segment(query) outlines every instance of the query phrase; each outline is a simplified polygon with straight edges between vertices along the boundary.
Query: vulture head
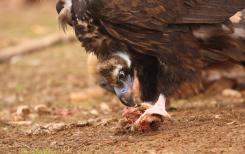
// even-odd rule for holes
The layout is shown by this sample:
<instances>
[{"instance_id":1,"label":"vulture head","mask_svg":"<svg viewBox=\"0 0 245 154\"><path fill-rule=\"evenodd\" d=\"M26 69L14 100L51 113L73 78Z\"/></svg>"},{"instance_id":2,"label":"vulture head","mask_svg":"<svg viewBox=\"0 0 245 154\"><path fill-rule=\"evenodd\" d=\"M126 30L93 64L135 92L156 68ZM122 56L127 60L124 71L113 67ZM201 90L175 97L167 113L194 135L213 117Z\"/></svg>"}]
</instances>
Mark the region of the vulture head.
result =
<instances>
[{"instance_id":1,"label":"vulture head","mask_svg":"<svg viewBox=\"0 0 245 154\"><path fill-rule=\"evenodd\" d=\"M127 53L123 52L119 52L117 53L112 55L109 59L101 61L100 62L98 66L98 69L100 73L107 81L113 88L115 93L122 103L127 106L132 107L136 105L136 100L139 93L139 83L138 78L136 74L136 71L133 66L132 61Z\"/></svg>"}]
</instances>

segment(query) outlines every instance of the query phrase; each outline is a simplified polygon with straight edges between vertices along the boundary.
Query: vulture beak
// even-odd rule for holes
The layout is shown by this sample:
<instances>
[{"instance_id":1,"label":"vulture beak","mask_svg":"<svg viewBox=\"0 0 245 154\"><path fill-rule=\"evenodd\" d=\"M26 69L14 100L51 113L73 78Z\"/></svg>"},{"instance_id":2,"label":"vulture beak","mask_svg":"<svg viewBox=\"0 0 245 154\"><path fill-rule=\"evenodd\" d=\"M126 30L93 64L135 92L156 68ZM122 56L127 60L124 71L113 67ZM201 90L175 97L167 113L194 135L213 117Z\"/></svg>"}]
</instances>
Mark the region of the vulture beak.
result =
<instances>
[{"instance_id":1,"label":"vulture beak","mask_svg":"<svg viewBox=\"0 0 245 154\"><path fill-rule=\"evenodd\" d=\"M121 86L115 86L114 89L117 96L123 104L129 107L134 107L135 105L133 98L133 84L132 80L131 75L128 75L125 81L122 81L122 82Z\"/></svg>"}]
</instances>

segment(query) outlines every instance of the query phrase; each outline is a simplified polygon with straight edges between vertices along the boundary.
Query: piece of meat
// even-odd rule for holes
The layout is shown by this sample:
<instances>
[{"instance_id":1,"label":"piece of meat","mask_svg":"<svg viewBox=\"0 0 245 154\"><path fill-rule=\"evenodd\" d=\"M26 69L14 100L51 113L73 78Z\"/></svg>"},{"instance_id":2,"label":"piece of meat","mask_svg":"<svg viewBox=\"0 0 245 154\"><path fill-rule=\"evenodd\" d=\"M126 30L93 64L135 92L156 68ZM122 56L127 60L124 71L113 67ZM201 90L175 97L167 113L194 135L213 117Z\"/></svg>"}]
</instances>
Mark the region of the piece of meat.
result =
<instances>
[{"instance_id":1,"label":"piece of meat","mask_svg":"<svg viewBox=\"0 0 245 154\"><path fill-rule=\"evenodd\" d=\"M125 108L122 115L124 118L123 124L123 128L129 128L129 125L131 125L131 130L135 131L139 130L140 131L146 132L144 131L158 130L161 125L162 120L163 117L167 117L170 118L170 115L166 112L165 107L165 102L166 100L164 96L162 95L160 95L158 101L153 105L147 103L143 103L136 107L129 107Z\"/></svg>"},{"instance_id":2,"label":"piece of meat","mask_svg":"<svg viewBox=\"0 0 245 154\"><path fill-rule=\"evenodd\" d=\"M118 128L123 130L134 131L139 131L144 132L158 130L161 125L162 119L162 117L158 115L154 114L151 114L143 117L140 121L141 122L136 123L137 119L138 121L139 119L150 106L148 105L142 105L144 106L132 107L128 107L123 110L123 114L122 115L124 119L121 119L118 125Z\"/></svg>"},{"instance_id":3,"label":"piece of meat","mask_svg":"<svg viewBox=\"0 0 245 154\"><path fill-rule=\"evenodd\" d=\"M143 114L144 110L142 112L142 109L138 107L126 107L123 111L122 115L128 122L129 123L133 124L139 117Z\"/></svg>"}]
</instances>

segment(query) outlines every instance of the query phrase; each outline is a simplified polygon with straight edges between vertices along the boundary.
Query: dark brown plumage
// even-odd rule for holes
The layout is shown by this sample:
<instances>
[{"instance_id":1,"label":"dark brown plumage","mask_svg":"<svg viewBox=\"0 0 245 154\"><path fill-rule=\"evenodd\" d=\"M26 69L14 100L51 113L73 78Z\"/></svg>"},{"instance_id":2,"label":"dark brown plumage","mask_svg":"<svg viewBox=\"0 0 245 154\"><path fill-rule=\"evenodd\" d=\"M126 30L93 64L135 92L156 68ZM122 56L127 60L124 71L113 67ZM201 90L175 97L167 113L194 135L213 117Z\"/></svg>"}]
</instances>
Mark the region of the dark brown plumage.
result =
<instances>
[{"instance_id":1,"label":"dark brown plumage","mask_svg":"<svg viewBox=\"0 0 245 154\"><path fill-rule=\"evenodd\" d=\"M244 64L245 58L245 44L241 39L233 36L233 26L228 19L237 12L245 7L245 0L144 0L61 0L57 3L57 7L62 25L65 22L69 23L74 29L77 37L88 52L92 52L97 55L100 60L105 61L111 58L116 52L123 52L128 54L132 63L128 71L132 77L136 71L140 83L141 95L143 101L155 101L161 92L166 96L171 96L180 85L185 82L198 80L198 76L201 70L206 67L215 64L228 61Z\"/></svg>"}]
</instances>

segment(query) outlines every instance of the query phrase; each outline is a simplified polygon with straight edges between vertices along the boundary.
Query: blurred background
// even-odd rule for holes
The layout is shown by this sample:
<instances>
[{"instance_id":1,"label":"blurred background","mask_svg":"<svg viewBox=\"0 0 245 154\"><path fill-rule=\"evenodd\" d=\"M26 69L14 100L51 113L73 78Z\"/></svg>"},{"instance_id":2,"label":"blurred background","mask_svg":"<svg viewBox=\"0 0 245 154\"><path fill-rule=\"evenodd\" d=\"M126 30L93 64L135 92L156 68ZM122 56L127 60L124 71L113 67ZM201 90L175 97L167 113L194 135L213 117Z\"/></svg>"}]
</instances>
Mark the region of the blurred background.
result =
<instances>
[{"instance_id":1,"label":"blurred background","mask_svg":"<svg viewBox=\"0 0 245 154\"><path fill-rule=\"evenodd\" d=\"M104 91L97 86L94 86L95 81L93 73L96 70L93 56L90 56L89 62L87 62L87 56L84 50L76 39L71 28L65 34L59 27L57 20L57 16L55 8L56 0L2 0L0 4L0 58L0 118L5 121L10 120L16 121L14 114L18 108L27 108L30 110L39 107L46 112L62 112L60 114L73 114L73 110L80 108L84 109L83 116L97 116L99 111L96 110L94 106L100 107L109 108L105 102L112 99L109 93L104 96ZM18 117L22 120L29 120Z\"/></svg>"},{"instance_id":2,"label":"blurred background","mask_svg":"<svg viewBox=\"0 0 245 154\"><path fill-rule=\"evenodd\" d=\"M107 131L110 127L106 125L111 119L114 126L119 121L112 118L119 119L121 111L123 107L119 101L111 93L104 90L98 86L99 79L96 73L96 58L87 54L76 39L71 28L65 33L59 28L55 6L56 0L1 0L0 3L0 154L2 147L8 149L29 149L39 147L46 147L58 149L56 143L61 141L71 149L80 147L85 142L81 139L90 141L85 146L91 146L90 153L95 149L92 145L107 139L109 135ZM187 128L186 124L188 117L193 129L199 126L204 126L205 129L197 128L196 135L192 130L181 133L191 136L189 132L198 140L201 138L198 131L202 131L208 134L206 138L213 138L213 133L208 132L206 124L213 130L221 123L238 124L236 128L238 134L241 134L244 127L244 117L245 93L245 73L244 69L238 66L228 70L225 65L221 71L213 70L209 70L202 75L210 81L206 89L199 95L192 98L179 100L172 100L171 106L178 111L170 114L178 119L179 125L168 123L168 130L170 134L172 130L178 129L177 132ZM36 137L37 142L30 144L34 137L24 137L23 133L36 134L43 133L40 126L45 126L45 131L60 130L69 123L76 123L79 121L99 119L99 126L90 130L83 130L87 133L74 136L66 135L69 131L49 139L44 143L38 141L40 136ZM237 28L237 33L245 36L245 20L241 12L232 18ZM236 138L236 135L232 135L226 140L235 142L233 145L240 145L230 150L241 150L243 144L237 144L244 140L244 135L238 135L241 138ZM148 143L141 143L135 140L135 150L146 150ZM201 141L204 147L203 151L207 150L206 146L217 142L213 140L205 142ZM114 141L111 148L117 148L122 144L116 140ZM176 137L175 132L168 136L159 136L159 139L166 138ZM166 142L157 140L153 145L162 144ZM181 142L175 142L169 147L171 149ZM100 148L104 149L107 142L102 142ZM93 134L95 131L97 134L85 136L85 134ZM73 141L65 140L68 136ZM6 140L6 138L10 139L2 143L1 139ZM49 129L50 123L53 123L51 130ZM210 119L218 119L217 123ZM187 90L186 95L192 95ZM98 133L102 135L98 138L96 137ZM120 152L125 152L122 146ZM187 144L182 144L185 149ZM99 132L105 132L104 136ZM222 117L228 118L223 121ZM224 142L219 142L222 146ZM43 140L47 139L44 135ZM166 132L161 135L167 135ZM149 137L150 141L154 140ZM62 148L66 150L64 146Z\"/></svg>"}]
</instances>

